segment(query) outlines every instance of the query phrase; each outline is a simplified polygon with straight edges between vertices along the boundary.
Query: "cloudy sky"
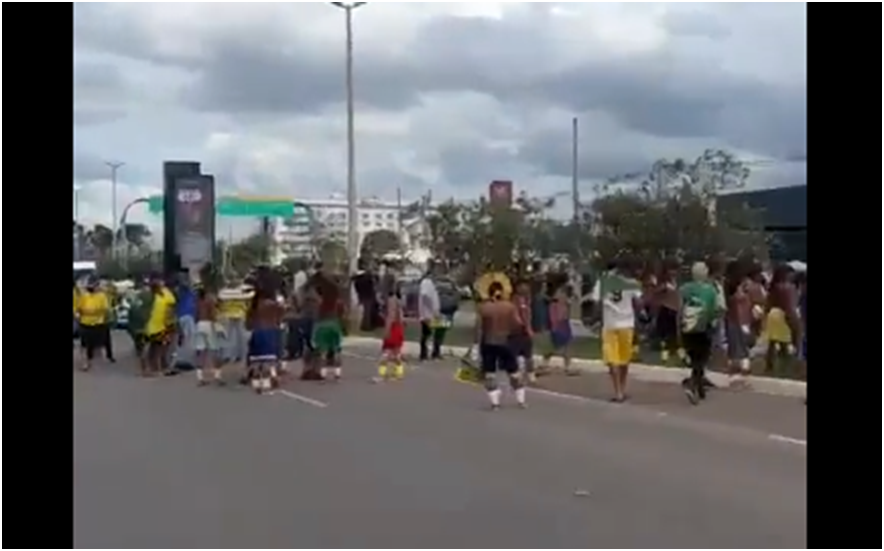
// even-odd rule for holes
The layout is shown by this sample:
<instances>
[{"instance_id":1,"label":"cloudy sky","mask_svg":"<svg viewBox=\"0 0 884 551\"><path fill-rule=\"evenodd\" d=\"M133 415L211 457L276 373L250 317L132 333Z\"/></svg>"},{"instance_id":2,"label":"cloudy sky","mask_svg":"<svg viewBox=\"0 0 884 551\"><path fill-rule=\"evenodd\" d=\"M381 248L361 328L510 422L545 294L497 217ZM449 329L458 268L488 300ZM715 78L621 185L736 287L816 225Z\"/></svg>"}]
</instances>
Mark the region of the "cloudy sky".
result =
<instances>
[{"instance_id":1,"label":"cloudy sky","mask_svg":"<svg viewBox=\"0 0 884 551\"><path fill-rule=\"evenodd\" d=\"M355 13L358 184L361 194L394 198L398 186L408 200L432 188L434 198L477 197L492 179L513 179L517 188L548 195L570 189L570 120L577 115L581 124L580 183L588 191L595 179L641 169L659 157L695 156L708 147L724 147L746 158L784 161L755 171L752 186L804 184L804 163L786 161L804 154L806 131L806 17L803 3L640 4L576 3L418 3L370 2ZM119 204L159 190L163 159L198 160L216 176L220 191L319 199L345 189L344 58L344 13L326 3L75 3L74 182L79 188L80 215L85 221L110 223L109 159L127 162L120 172ZM148 214L133 212L133 220L155 223Z\"/></svg>"}]
</instances>

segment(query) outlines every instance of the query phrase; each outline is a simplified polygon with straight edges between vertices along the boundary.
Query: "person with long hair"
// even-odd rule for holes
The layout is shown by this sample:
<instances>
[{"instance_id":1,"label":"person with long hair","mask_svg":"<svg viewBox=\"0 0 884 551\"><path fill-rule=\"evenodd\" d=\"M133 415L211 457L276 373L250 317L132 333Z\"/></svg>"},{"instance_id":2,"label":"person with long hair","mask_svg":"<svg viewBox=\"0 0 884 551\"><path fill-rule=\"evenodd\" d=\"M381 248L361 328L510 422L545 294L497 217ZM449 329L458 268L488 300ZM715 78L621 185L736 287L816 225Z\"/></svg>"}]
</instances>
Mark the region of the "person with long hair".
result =
<instances>
[{"instance_id":1,"label":"person with long hair","mask_svg":"<svg viewBox=\"0 0 884 551\"><path fill-rule=\"evenodd\" d=\"M679 340L678 314L680 310L680 297L678 287L678 265L674 262L666 262L661 270L653 289L653 294L655 310L654 323L655 336L660 348L661 360L664 364L668 363L672 355L682 360L686 357Z\"/></svg>"},{"instance_id":2,"label":"person with long hair","mask_svg":"<svg viewBox=\"0 0 884 551\"><path fill-rule=\"evenodd\" d=\"M318 295L319 301L312 336L315 361L325 362L319 370L322 380L339 381L342 377L342 367L340 357L342 351L344 324L347 313L346 305L348 298L341 285L325 271L321 264L311 283Z\"/></svg>"},{"instance_id":3,"label":"person with long hair","mask_svg":"<svg viewBox=\"0 0 884 551\"><path fill-rule=\"evenodd\" d=\"M768 373L774 372L781 361L786 358L791 357L797 350L800 343L800 321L798 313L798 293L794 283L794 270L787 265L779 265L774 270L767 299L764 334L768 345L765 360L765 368Z\"/></svg>"},{"instance_id":4,"label":"person with long hair","mask_svg":"<svg viewBox=\"0 0 884 551\"><path fill-rule=\"evenodd\" d=\"M724 319L725 336L731 387L748 387L751 374L751 351L754 345L754 339L752 327L753 321L753 306L748 271L739 261L728 264L724 287L726 302L726 311Z\"/></svg>"},{"instance_id":5,"label":"person with long hair","mask_svg":"<svg viewBox=\"0 0 884 551\"><path fill-rule=\"evenodd\" d=\"M255 293L246 319L247 327L251 332L246 359L246 365L252 389L259 394L270 392L278 385L279 365L282 348L282 331L281 327L284 313L283 305L279 303L277 290L265 279L259 278L256 284Z\"/></svg>"},{"instance_id":6,"label":"person with long hair","mask_svg":"<svg viewBox=\"0 0 884 551\"><path fill-rule=\"evenodd\" d=\"M382 353L378 369L378 375L377 380L381 382L388 380L402 380L405 375L405 367L402 352L405 340L405 330L403 309L399 292L395 287L389 289L385 305L385 314L384 318L385 330L382 346ZM392 374L389 369L389 364L392 364Z\"/></svg>"}]
</instances>

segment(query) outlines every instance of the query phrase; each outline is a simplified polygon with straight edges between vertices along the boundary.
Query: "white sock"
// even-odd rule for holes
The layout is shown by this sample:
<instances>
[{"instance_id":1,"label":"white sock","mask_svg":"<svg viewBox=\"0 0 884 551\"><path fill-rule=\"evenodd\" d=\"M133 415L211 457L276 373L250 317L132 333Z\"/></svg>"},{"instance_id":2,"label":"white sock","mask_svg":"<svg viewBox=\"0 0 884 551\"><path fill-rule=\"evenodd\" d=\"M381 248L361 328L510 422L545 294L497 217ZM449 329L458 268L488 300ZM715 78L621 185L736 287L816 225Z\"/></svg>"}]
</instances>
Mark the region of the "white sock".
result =
<instances>
[{"instance_id":1,"label":"white sock","mask_svg":"<svg viewBox=\"0 0 884 551\"><path fill-rule=\"evenodd\" d=\"M526 387L515 388L514 392L516 400L519 404L525 404L526 400Z\"/></svg>"},{"instance_id":2,"label":"white sock","mask_svg":"<svg viewBox=\"0 0 884 551\"><path fill-rule=\"evenodd\" d=\"M278 370L276 366L271 366L270 369L270 377L273 378L278 378Z\"/></svg>"},{"instance_id":3,"label":"white sock","mask_svg":"<svg viewBox=\"0 0 884 551\"><path fill-rule=\"evenodd\" d=\"M219 368L215 368L213 371L215 380L221 380L222 378L222 370Z\"/></svg>"},{"instance_id":4,"label":"white sock","mask_svg":"<svg viewBox=\"0 0 884 551\"><path fill-rule=\"evenodd\" d=\"M499 406L501 399L501 392L498 388L494 390L488 391L488 395L490 402L492 406Z\"/></svg>"},{"instance_id":5,"label":"white sock","mask_svg":"<svg viewBox=\"0 0 884 551\"><path fill-rule=\"evenodd\" d=\"M324 367L320 368L320 374L323 379L324 379L328 378L329 372L328 373L328 368Z\"/></svg>"},{"instance_id":6,"label":"white sock","mask_svg":"<svg viewBox=\"0 0 884 551\"><path fill-rule=\"evenodd\" d=\"M198 381L201 382L204 380L204 374L203 369L197 369L196 372L196 376Z\"/></svg>"},{"instance_id":7,"label":"white sock","mask_svg":"<svg viewBox=\"0 0 884 551\"><path fill-rule=\"evenodd\" d=\"M257 390L261 388L261 383L260 379L254 377L251 381L251 385L253 389Z\"/></svg>"},{"instance_id":8,"label":"white sock","mask_svg":"<svg viewBox=\"0 0 884 551\"><path fill-rule=\"evenodd\" d=\"M262 390L271 390L272 388L272 383L270 378L262 378L260 383L261 385Z\"/></svg>"},{"instance_id":9,"label":"white sock","mask_svg":"<svg viewBox=\"0 0 884 551\"><path fill-rule=\"evenodd\" d=\"M342 376L342 368L340 367L335 367L333 370L334 377L337 378L341 378Z\"/></svg>"}]
</instances>

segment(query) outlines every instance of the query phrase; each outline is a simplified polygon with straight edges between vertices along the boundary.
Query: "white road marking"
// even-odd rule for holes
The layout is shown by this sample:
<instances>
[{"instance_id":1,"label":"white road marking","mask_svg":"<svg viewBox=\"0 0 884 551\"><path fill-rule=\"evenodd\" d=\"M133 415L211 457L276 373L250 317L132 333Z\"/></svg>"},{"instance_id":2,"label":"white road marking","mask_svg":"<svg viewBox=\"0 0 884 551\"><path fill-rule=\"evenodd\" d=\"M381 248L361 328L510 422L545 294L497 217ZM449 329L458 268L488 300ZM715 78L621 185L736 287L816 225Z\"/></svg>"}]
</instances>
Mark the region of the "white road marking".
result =
<instances>
[{"instance_id":1,"label":"white road marking","mask_svg":"<svg viewBox=\"0 0 884 551\"><path fill-rule=\"evenodd\" d=\"M807 447L807 441L803 439L794 438L776 434L771 434L767 437L773 441L794 445L803 447Z\"/></svg>"},{"instance_id":2,"label":"white road marking","mask_svg":"<svg viewBox=\"0 0 884 551\"><path fill-rule=\"evenodd\" d=\"M665 419L671 422L676 421L687 426L706 426L712 428L726 429L734 432L752 435L756 438L766 438L771 441L789 444L800 447L806 447L806 440L775 434L766 434L753 429L739 426L721 425L714 423L697 422L690 419L672 415L667 412L640 407L627 409L633 412L645 412L662 421ZM583 404L617 410L630 405L627 404L612 403L606 400L576 395L528 386L527 390L531 393L565 401L575 404ZM362 354L345 352L344 355L357 359L374 361L378 358ZM452 382L473 386L481 386L480 384L468 381L462 381L451 377Z\"/></svg>"},{"instance_id":3,"label":"white road marking","mask_svg":"<svg viewBox=\"0 0 884 551\"><path fill-rule=\"evenodd\" d=\"M275 393L290 399L309 405L319 408L327 408L329 404L288 390L282 389L275 391Z\"/></svg>"}]
</instances>

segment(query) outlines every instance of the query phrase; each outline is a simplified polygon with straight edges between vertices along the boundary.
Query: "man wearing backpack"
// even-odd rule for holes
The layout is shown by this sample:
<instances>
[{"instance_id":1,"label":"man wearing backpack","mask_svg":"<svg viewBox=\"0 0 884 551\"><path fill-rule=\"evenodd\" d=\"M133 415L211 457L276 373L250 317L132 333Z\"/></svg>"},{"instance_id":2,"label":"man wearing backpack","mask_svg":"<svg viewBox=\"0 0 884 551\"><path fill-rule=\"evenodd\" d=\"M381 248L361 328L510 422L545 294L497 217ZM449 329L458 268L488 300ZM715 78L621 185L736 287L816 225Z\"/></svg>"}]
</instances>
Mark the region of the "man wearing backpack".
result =
<instances>
[{"instance_id":1,"label":"man wearing backpack","mask_svg":"<svg viewBox=\"0 0 884 551\"><path fill-rule=\"evenodd\" d=\"M683 389L690 402L695 405L706 398L706 370L712 357L714 341L714 333L717 329L717 321L722 312L717 288L709 278L709 268L704 262L696 262L691 269L692 280L680 287L681 307L679 314L679 325L681 333L681 342L687 356L691 370L691 376L682 382Z\"/></svg>"}]
</instances>

